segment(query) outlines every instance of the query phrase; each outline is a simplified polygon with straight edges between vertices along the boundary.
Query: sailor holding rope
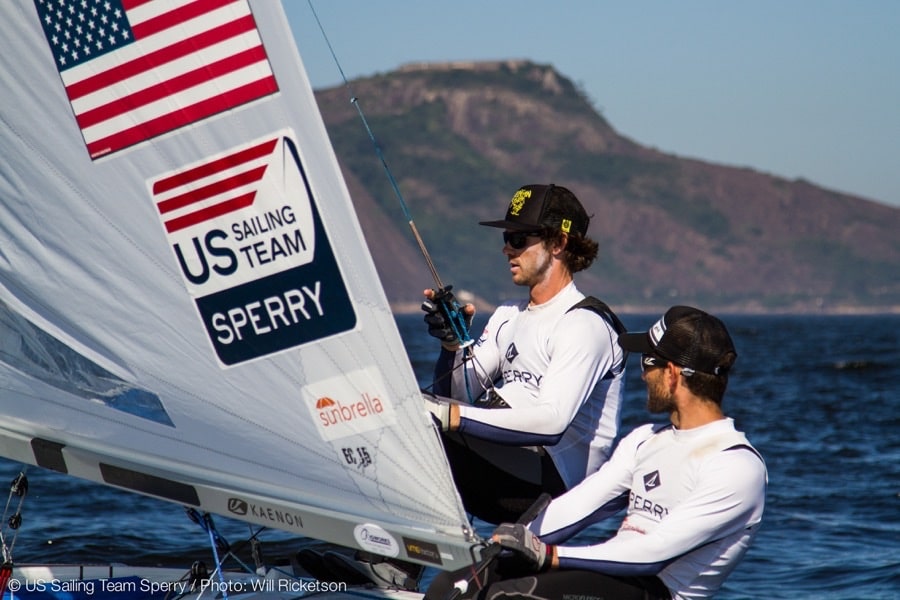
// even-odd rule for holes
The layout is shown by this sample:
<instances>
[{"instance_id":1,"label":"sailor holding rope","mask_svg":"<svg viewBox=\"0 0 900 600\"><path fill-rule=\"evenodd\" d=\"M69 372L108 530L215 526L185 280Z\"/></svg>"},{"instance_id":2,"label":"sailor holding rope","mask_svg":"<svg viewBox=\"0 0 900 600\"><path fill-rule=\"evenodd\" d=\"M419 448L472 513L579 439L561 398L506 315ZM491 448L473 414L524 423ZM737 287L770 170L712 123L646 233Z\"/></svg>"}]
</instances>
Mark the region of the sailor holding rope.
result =
<instances>
[{"instance_id":1,"label":"sailor holding rope","mask_svg":"<svg viewBox=\"0 0 900 600\"><path fill-rule=\"evenodd\" d=\"M555 497L572 488L606 461L617 433L624 386L625 352L615 343L624 326L605 304L580 292L574 281L574 274L589 267L598 255L598 243L586 235L590 218L578 198L566 187L552 185L525 185L514 193L504 219L479 224L503 230L503 250L514 283L529 289L528 299L499 305L474 346L461 344L439 303L454 300L449 289L426 290L423 308L430 333L441 341L442 349L435 368L434 396L426 396L426 404L440 426L454 478L467 511L487 522L513 521L545 491ZM470 323L475 309L471 303L462 308Z\"/></svg>"}]
</instances>

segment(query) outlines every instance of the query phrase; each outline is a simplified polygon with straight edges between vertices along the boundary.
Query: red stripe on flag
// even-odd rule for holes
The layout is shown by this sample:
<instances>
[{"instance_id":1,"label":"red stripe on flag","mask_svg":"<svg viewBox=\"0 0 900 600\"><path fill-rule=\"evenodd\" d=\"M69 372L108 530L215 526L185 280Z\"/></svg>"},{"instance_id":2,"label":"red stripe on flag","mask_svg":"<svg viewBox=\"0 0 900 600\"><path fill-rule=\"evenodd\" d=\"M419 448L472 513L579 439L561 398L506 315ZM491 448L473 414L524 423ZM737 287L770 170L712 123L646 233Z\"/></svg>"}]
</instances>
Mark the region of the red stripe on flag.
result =
<instances>
[{"instance_id":1,"label":"red stripe on flag","mask_svg":"<svg viewBox=\"0 0 900 600\"><path fill-rule=\"evenodd\" d=\"M277 85L272 75L262 79L204 100L134 126L88 144L88 152L93 159L159 135L259 98L277 91Z\"/></svg>"},{"instance_id":2,"label":"red stripe on flag","mask_svg":"<svg viewBox=\"0 0 900 600\"><path fill-rule=\"evenodd\" d=\"M198 17L234 2L234 0L195 0L189 4L175 9L143 22L131 25L135 39L141 39Z\"/></svg>"},{"instance_id":3,"label":"red stripe on flag","mask_svg":"<svg viewBox=\"0 0 900 600\"><path fill-rule=\"evenodd\" d=\"M146 4L156 0L122 0L122 5L126 12L144 4Z\"/></svg>"},{"instance_id":4,"label":"red stripe on flag","mask_svg":"<svg viewBox=\"0 0 900 600\"><path fill-rule=\"evenodd\" d=\"M66 90L70 100L74 100L155 68L246 32L255 30L255 23L251 14L188 39L176 42L166 47L123 64L110 68L95 75L67 86Z\"/></svg>"},{"instance_id":5,"label":"red stripe on flag","mask_svg":"<svg viewBox=\"0 0 900 600\"><path fill-rule=\"evenodd\" d=\"M161 215L225 193L236 188L261 180L267 168L267 164L259 167L246 171L199 188L159 202L157 206Z\"/></svg>"},{"instance_id":6,"label":"red stripe on flag","mask_svg":"<svg viewBox=\"0 0 900 600\"><path fill-rule=\"evenodd\" d=\"M272 152L278 140L273 139L235 153L159 180L153 184L153 194L158 195L179 187L250 161L255 160Z\"/></svg>"},{"instance_id":7,"label":"red stripe on flag","mask_svg":"<svg viewBox=\"0 0 900 600\"><path fill-rule=\"evenodd\" d=\"M256 192L254 191L190 214L167 221L165 226L168 233L173 233L179 230L225 214L251 206L255 198Z\"/></svg>"},{"instance_id":8,"label":"red stripe on flag","mask_svg":"<svg viewBox=\"0 0 900 600\"><path fill-rule=\"evenodd\" d=\"M193 87L266 59L266 55L263 47L256 47L205 66L132 94L119 98L114 101L78 115L76 119L82 129L92 126Z\"/></svg>"}]
</instances>

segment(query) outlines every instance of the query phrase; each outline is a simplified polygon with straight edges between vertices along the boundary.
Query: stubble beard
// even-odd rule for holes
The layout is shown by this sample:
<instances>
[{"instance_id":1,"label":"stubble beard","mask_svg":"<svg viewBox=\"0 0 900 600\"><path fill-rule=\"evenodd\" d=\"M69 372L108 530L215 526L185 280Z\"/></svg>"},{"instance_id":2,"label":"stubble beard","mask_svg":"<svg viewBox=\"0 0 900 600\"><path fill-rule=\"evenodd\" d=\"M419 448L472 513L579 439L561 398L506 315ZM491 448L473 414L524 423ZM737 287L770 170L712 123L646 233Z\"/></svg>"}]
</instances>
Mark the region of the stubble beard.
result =
<instances>
[{"instance_id":1,"label":"stubble beard","mask_svg":"<svg viewBox=\"0 0 900 600\"><path fill-rule=\"evenodd\" d=\"M661 377L654 377L652 381L648 381L647 389L648 393L647 410L653 414L671 413L674 409L674 403L672 395L664 386Z\"/></svg>"},{"instance_id":2,"label":"stubble beard","mask_svg":"<svg viewBox=\"0 0 900 600\"><path fill-rule=\"evenodd\" d=\"M547 252L543 252L541 257L526 267L523 267L522 263L519 264L520 272L513 276L513 283L522 286L534 287L544 279L552 264L552 256Z\"/></svg>"}]
</instances>

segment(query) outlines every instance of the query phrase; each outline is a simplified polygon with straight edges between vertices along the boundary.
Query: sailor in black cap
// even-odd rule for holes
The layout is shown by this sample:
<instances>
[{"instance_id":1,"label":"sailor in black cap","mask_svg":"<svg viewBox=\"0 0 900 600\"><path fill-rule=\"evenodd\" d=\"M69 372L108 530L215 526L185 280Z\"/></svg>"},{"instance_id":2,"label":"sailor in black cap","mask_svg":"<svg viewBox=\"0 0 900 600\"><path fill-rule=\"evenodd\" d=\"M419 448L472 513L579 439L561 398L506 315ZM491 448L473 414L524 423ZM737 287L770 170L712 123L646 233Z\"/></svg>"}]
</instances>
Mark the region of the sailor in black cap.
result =
<instances>
[{"instance_id":1,"label":"sailor in black cap","mask_svg":"<svg viewBox=\"0 0 900 600\"><path fill-rule=\"evenodd\" d=\"M598 244L587 235L590 218L582 204L568 188L552 185L525 185L513 194L504 219L479 224L502 230L503 248L513 282L528 289L528 299L505 303L495 310L475 345L464 349L435 304L435 290L426 290L425 317L430 333L441 340L442 350L435 369L434 397L426 402L441 427L454 478L467 511L490 523L516 519L544 491L556 496L580 482L606 461L617 433L623 390L625 354L615 341L623 326L609 308L597 299L587 297L576 287L573 275L589 267L597 256ZM467 305L470 316L475 307Z\"/></svg>"},{"instance_id":2,"label":"sailor in black cap","mask_svg":"<svg viewBox=\"0 0 900 600\"><path fill-rule=\"evenodd\" d=\"M467 597L499 598L513 596L519 598L602 597L608 599L711 598L747 551L759 528L764 509L767 474L763 459L723 413L721 403L737 353L723 321L693 307L675 306L645 332L620 335L618 345L631 352L641 353L642 377L647 386L649 411L669 414L670 423L642 425L621 440L609 461L575 488L557 498L530 524L502 524L494 531L494 539L514 554L495 563L482 578L482 590L468 590ZM627 513L613 538L595 543L564 544L571 536L625 508ZM437 576L425 599L443 597L458 575Z\"/></svg>"}]
</instances>

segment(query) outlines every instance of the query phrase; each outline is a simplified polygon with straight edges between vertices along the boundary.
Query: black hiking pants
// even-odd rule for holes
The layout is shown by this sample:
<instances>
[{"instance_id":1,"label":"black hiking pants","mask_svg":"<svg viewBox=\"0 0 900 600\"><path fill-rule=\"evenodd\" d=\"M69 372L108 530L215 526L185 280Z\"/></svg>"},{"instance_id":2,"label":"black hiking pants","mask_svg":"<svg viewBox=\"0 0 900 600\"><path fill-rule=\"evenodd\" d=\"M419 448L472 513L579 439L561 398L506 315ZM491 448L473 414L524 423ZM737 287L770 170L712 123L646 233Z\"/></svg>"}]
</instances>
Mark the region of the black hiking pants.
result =
<instances>
[{"instance_id":1,"label":"black hiking pants","mask_svg":"<svg viewBox=\"0 0 900 600\"><path fill-rule=\"evenodd\" d=\"M533 573L514 557L500 557L482 574L480 582L469 582L467 591L460 596L460 600L498 600L509 598L519 600L549 600L567 598L578 598L586 600L669 600L672 594L656 576L638 577L618 577L585 570L552 570L541 573ZM431 583L423 600L445 600L457 581L467 578L471 572L471 566L456 571L439 573Z\"/></svg>"}]
</instances>

